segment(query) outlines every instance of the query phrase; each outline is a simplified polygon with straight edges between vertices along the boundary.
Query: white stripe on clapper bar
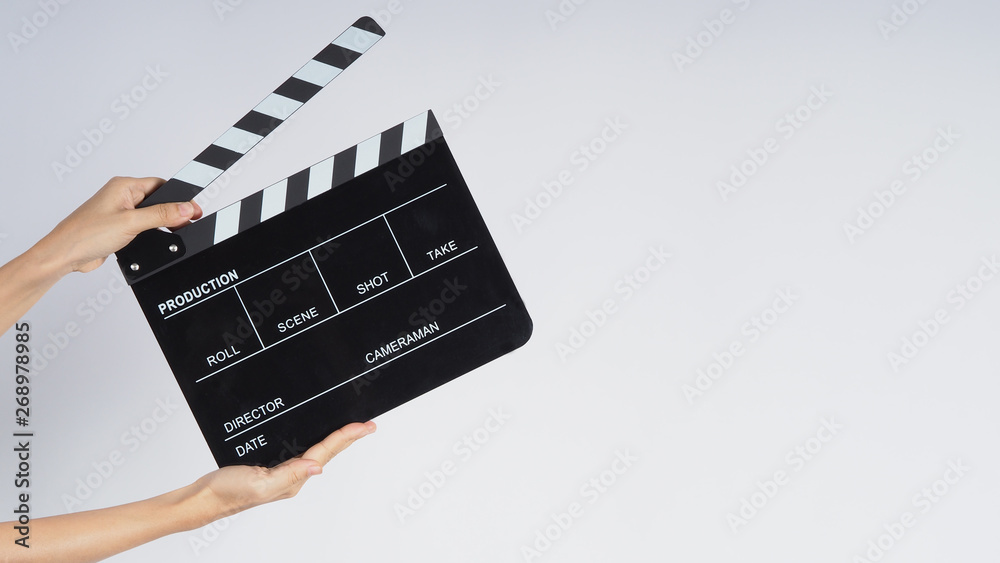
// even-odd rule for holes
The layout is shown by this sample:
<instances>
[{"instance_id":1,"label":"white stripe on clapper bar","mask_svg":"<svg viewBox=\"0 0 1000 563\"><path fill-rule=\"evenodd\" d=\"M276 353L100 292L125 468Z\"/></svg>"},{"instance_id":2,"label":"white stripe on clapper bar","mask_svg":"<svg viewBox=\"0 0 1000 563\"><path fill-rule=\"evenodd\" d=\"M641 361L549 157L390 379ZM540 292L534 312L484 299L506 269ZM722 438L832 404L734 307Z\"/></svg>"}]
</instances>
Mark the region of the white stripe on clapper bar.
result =
<instances>
[{"instance_id":1,"label":"white stripe on clapper bar","mask_svg":"<svg viewBox=\"0 0 1000 563\"><path fill-rule=\"evenodd\" d=\"M261 102L253 110L278 119L284 120L300 107L304 104L301 102L285 97L275 93L271 93Z\"/></svg>"},{"instance_id":2,"label":"white stripe on clapper bar","mask_svg":"<svg viewBox=\"0 0 1000 563\"><path fill-rule=\"evenodd\" d=\"M311 59L293 75L293 77L313 84L321 87L325 86L342 71L339 68Z\"/></svg>"},{"instance_id":3,"label":"white stripe on clapper bar","mask_svg":"<svg viewBox=\"0 0 1000 563\"><path fill-rule=\"evenodd\" d=\"M311 199L316 196L331 189L333 176L334 164L334 157L331 157L315 165L310 169L307 195L307 199Z\"/></svg>"},{"instance_id":4,"label":"white stripe on clapper bar","mask_svg":"<svg viewBox=\"0 0 1000 563\"><path fill-rule=\"evenodd\" d=\"M260 141L264 137L235 127L233 127L228 130L213 143L214 145L243 154L247 152Z\"/></svg>"},{"instance_id":5,"label":"white stripe on clapper bar","mask_svg":"<svg viewBox=\"0 0 1000 563\"><path fill-rule=\"evenodd\" d=\"M352 50L359 53L363 54L381 38L380 36L353 26L351 26L333 41L332 44Z\"/></svg>"},{"instance_id":6,"label":"white stripe on clapper bar","mask_svg":"<svg viewBox=\"0 0 1000 563\"><path fill-rule=\"evenodd\" d=\"M356 156L355 176L359 176L364 173L374 168L378 165L381 140L381 133L362 142L357 145Z\"/></svg>"},{"instance_id":7,"label":"white stripe on clapper bar","mask_svg":"<svg viewBox=\"0 0 1000 563\"><path fill-rule=\"evenodd\" d=\"M285 179L265 189L262 196L261 215L260 220L262 222L281 213L285 210L285 206L287 186L287 179Z\"/></svg>"},{"instance_id":8,"label":"white stripe on clapper bar","mask_svg":"<svg viewBox=\"0 0 1000 563\"><path fill-rule=\"evenodd\" d=\"M425 144L427 132L428 114L429 113L425 112L404 122L401 149L401 154L404 154L424 144Z\"/></svg>"},{"instance_id":9,"label":"white stripe on clapper bar","mask_svg":"<svg viewBox=\"0 0 1000 563\"><path fill-rule=\"evenodd\" d=\"M216 214L216 219L214 244L217 244L237 234L239 227L239 220L241 205L241 200L220 210Z\"/></svg>"},{"instance_id":10,"label":"white stripe on clapper bar","mask_svg":"<svg viewBox=\"0 0 1000 563\"><path fill-rule=\"evenodd\" d=\"M215 178L222 174L223 170L195 161L191 161L173 177L174 178L205 189Z\"/></svg>"}]
</instances>

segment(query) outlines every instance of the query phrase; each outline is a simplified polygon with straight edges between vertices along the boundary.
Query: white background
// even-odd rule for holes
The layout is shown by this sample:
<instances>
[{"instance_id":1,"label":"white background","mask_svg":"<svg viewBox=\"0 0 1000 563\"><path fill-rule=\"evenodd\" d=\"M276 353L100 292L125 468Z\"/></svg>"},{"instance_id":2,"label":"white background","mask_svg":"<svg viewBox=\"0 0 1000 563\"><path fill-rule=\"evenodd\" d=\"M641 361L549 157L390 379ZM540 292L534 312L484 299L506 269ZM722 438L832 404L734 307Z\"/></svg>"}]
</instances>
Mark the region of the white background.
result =
<instances>
[{"instance_id":1,"label":"white background","mask_svg":"<svg viewBox=\"0 0 1000 563\"><path fill-rule=\"evenodd\" d=\"M114 175L169 177L360 15L380 13L387 38L303 109L210 205L215 210L429 108L433 109L536 324L527 346L377 419L380 429L337 458L294 499L260 508L213 528L172 536L118 557L115 561L264 561L309 556L325 561L857 561L908 511L914 525L882 540L885 561L982 561L998 559L997 337L1000 278L980 266L1000 251L996 176L1000 5L982 0L797 2L789 0L564 3L565 20L552 20L558 2L274 2L189 0L178 2L71 2L47 18L38 2L19 0L0 7L3 121L0 261L24 251ZM61 514L87 477L100 485L74 509L91 509L137 500L188 484L216 466L132 295L118 284L114 259L94 273L68 276L28 314L37 347L50 342L48 358L32 384L32 515ZM0 510L12 519L13 342L10 331L0 342L7 376L0 378ZM723 197L718 186L771 137L778 147L740 189ZM467 462L452 447L481 428L493 408L511 416ZM69 174L52 171L104 118L115 126ZM949 129L957 136L917 180L910 164ZM435 493L402 522L396 512L421 485ZM526 199L547 205L525 229L517 229L511 216L525 213ZM889 359L922 329L917 354L895 368ZM553 200L542 187L567 169L574 180ZM651 276L642 270L652 246L672 257ZM583 508L565 532L549 525L575 501ZM861 208L878 215L862 234L845 234ZM689 402L684 390L709 368L717 377ZM424 484L448 460L459 468L441 487ZM167 73L153 91L136 91L149 67ZM780 121L795 111L809 118L787 139ZM107 477L90 476L117 450L125 460ZM590 338L562 358L558 349L581 327ZM612 143L598 141L608 119L628 126ZM121 438L144 421L151 434L138 446ZM583 170L576 152L590 143L602 153ZM164 422L152 423L159 399L179 406ZM796 296L786 312L769 311L779 290ZM622 474L605 473L624 452L638 459ZM595 496L580 488L601 475L614 485ZM899 180L902 188L887 209L875 196ZM114 100L136 93L144 99L125 116ZM586 322L609 299L614 312L598 327ZM759 505L746 523L733 523L745 499ZM895 3L914 13L888 31ZM758 339L746 324L757 317L771 322ZM949 462L970 468L945 485ZM807 110L813 87L832 94ZM28 39L23 17L46 23ZM735 341L746 351L730 362L723 354ZM620 290L630 275L645 281L629 294ZM971 300L955 298L960 285L979 290ZM935 328L925 323L940 309L949 321ZM770 487L776 470L788 474L782 486ZM80 326L79 336L63 336L67 322ZM825 420L841 427L834 436L821 430ZM736 21L712 24L726 8ZM814 448L807 462L793 450ZM773 497L755 495L760 481ZM493 78L494 92L476 86ZM461 118L454 104L474 109Z\"/></svg>"}]
</instances>

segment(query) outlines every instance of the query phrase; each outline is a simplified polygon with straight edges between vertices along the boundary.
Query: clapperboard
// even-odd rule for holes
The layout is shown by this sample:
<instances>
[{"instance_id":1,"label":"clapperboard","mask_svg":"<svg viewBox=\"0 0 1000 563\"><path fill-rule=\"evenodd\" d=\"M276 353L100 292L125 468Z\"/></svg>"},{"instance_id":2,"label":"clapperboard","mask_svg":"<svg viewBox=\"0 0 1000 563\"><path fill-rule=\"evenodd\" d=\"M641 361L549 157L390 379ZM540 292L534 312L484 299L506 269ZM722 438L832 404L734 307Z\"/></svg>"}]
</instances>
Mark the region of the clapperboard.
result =
<instances>
[{"instance_id":1,"label":"clapperboard","mask_svg":"<svg viewBox=\"0 0 1000 563\"><path fill-rule=\"evenodd\" d=\"M346 423L371 419L523 345L531 335L531 320L431 111L427 111L178 230L147 230L117 254L118 262L140 305L218 464L274 465L296 455ZM376 21L366 17L358 20L154 193L142 205L190 200L384 36Z\"/></svg>"}]
</instances>

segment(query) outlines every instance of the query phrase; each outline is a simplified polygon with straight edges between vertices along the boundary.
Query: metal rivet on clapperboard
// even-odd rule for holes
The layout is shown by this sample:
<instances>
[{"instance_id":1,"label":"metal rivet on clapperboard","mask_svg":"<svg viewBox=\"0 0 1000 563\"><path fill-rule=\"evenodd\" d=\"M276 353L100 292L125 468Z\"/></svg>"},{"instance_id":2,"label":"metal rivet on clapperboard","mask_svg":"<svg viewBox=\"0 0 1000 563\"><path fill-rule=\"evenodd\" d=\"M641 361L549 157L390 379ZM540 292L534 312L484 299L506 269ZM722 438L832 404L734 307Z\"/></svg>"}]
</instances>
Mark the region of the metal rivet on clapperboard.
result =
<instances>
[{"instance_id":1,"label":"metal rivet on clapperboard","mask_svg":"<svg viewBox=\"0 0 1000 563\"><path fill-rule=\"evenodd\" d=\"M132 271L138 271L140 268L139 264L137 263L132 263L130 267Z\"/></svg>"},{"instance_id":2,"label":"metal rivet on clapperboard","mask_svg":"<svg viewBox=\"0 0 1000 563\"><path fill-rule=\"evenodd\" d=\"M179 249L177 245L175 244L171 244L168 248L171 253L176 253Z\"/></svg>"}]
</instances>

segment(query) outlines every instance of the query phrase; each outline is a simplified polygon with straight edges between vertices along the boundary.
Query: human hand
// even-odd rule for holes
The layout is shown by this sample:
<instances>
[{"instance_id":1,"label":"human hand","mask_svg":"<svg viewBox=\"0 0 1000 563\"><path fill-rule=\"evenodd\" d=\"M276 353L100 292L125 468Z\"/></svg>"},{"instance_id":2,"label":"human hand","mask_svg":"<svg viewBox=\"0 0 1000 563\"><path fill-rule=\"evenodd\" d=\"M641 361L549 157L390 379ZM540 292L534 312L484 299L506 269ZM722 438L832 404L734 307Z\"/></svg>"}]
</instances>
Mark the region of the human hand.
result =
<instances>
[{"instance_id":1,"label":"human hand","mask_svg":"<svg viewBox=\"0 0 1000 563\"><path fill-rule=\"evenodd\" d=\"M206 511L211 521L237 513L250 508L278 500L290 498L296 495L309 477L320 474L325 464L357 440L375 431L375 422L351 423L334 432L298 457L286 461L272 468L245 466L228 466L212 472L198 480L194 485L211 508Z\"/></svg>"},{"instance_id":2,"label":"human hand","mask_svg":"<svg viewBox=\"0 0 1000 563\"><path fill-rule=\"evenodd\" d=\"M186 224L191 220L201 217L202 209L195 202L167 203L137 209L137 205L165 182L160 178L141 178L115 177L58 225L40 244L58 265L59 273L64 274L74 271L87 272L99 267L111 253L118 251L134 239L140 232L161 227L175 228Z\"/></svg>"},{"instance_id":3,"label":"human hand","mask_svg":"<svg viewBox=\"0 0 1000 563\"><path fill-rule=\"evenodd\" d=\"M225 467L209 474L190 485L147 500L122 505L43 518L31 518L32 534L45 540L31 545L32 550L21 550L14 542L18 534L14 522L4 523L0 528L0 561L59 561L68 563L98 561L167 535L202 527L216 520L265 503L294 496L309 477L320 473L324 465L353 442L375 430L374 422L350 424L338 430L300 456L270 469L244 466Z\"/></svg>"}]
</instances>

